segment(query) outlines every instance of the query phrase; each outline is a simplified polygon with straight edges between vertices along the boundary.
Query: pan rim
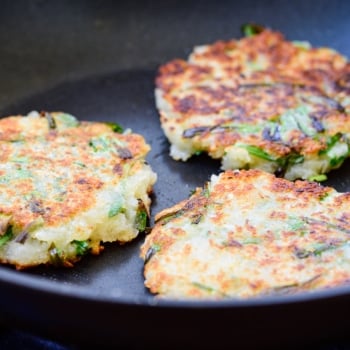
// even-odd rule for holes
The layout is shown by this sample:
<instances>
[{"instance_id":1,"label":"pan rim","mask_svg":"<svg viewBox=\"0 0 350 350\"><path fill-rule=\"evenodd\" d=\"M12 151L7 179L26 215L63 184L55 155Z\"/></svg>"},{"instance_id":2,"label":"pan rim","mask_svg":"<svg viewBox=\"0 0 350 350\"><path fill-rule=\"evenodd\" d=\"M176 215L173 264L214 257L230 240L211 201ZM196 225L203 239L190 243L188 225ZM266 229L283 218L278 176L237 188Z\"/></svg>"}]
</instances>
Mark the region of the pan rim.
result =
<instances>
[{"instance_id":1,"label":"pan rim","mask_svg":"<svg viewBox=\"0 0 350 350\"><path fill-rule=\"evenodd\" d=\"M63 284L56 281L45 280L41 277L29 275L20 274L16 271L6 270L0 266L0 284L36 293L43 293L58 298L67 298L94 303L104 303L115 306L141 307L177 309L179 308L186 309L238 309L247 308L270 307L292 304L296 304L340 298L350 295L350 285L344 285L325 289L286 295L273 295L242 299L236 299L232 298L216 300L208 299L179 299L161 298L151 295L147 298L138 296L129 297L124 295L115 296L96 292L82 287L70 284Z\"/></svg>"}]
</instances>

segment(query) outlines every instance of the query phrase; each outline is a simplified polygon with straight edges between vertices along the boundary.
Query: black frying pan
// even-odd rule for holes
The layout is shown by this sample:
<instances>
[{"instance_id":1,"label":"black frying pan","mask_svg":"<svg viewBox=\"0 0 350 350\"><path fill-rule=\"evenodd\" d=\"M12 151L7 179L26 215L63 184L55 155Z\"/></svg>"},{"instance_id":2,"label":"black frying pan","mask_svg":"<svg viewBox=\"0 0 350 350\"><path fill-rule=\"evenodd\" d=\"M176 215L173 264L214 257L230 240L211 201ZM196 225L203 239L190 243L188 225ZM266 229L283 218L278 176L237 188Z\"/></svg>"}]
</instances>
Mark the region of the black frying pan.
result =
<instances>
[{"instance_id":1,"label":"black frying pan","mask_svg":"<svg viewBox=\"0 0 350 350\"><path fill-rule=\"evenodd\" d=\"M331 46L350 58L350 2L346 1L194 1L129 1L123 5L116 1L2 1L0 9L0 115L4 116L34 110L61 110L69 112L81 119L114 121L143 134L152 147L148 160L159 176L154 195L153 214L187 197L192 189L203 184L211 174L219 172L219 163L204 156L195 157L186 163L175 162L168 155L169 146L160 129L153 96L154 78L158 65L176 57L185 58L194 45L240 36L240 24L254 21L282 31L289 39L308 40L315 46L324 45ZM350 287L343 287L332 290L293 296L268 297L256 300L207 302L180 302L159 300L150 295L143 285L142 262L138 255L144 237L140 236L137 240L124 246L108 245L101 256L84 258L74 269L57 269L41 268L19 272L9 267L0 267L0 320L8 326L16 327L68 343L122 347L134 345L157 348L173 347L200 348L220 348L227 344L238 349L249 347L261 348L267 346L286 347L346 337L348 326L348 310L350 306ZM341 169L330 174L328 183L341 191L350 190L350 169L348 160Z\"/></svg>"}]
</instances>

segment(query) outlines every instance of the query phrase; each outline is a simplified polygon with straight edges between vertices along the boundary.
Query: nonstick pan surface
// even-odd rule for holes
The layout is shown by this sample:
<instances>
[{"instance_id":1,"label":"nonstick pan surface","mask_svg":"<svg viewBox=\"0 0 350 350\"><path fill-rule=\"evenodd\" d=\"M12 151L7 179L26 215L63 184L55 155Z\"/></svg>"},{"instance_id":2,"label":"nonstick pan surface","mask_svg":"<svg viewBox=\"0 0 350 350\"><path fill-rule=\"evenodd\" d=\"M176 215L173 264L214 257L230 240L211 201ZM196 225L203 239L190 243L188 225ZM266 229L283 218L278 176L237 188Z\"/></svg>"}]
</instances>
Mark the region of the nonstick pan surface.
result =
<instances>
[{"instance_id":1,"label":"nonstick pan surface","mask_svg":"<svg viewBox=\"0 0 350 350\"><path fill-rule=\"evenodd\" d=\"M114 121L143 135L152 148L147 160L159 177L154 190L152 214L187 197L191 190L207 181L211 174L219 172L219 163L203 155L193 158L186 163L176 162L168 156L169 145L160 129L158 115L154 105L154 79L158 65L176 57L185 57L194 45L240 36L240 24L254 21L282 31L289 39L308 40L316 46L331 46L350 58L349 20L350 3L346 1L247 1L242 2L170 1L132 1L125 4L109 1L33 1L3 2L0 17L0 116L29 112L33 110L59 110L72 113L82 120ZM219 348L227 344L240 348L251 347L258 348L316 342L346 336L347 328L347 314L350 304L350 286L316 293L241 301L197 302L165 301L150 295L143 285L142 262L139 256L139 248L145 238L142 234L137 240L124 246L108 245L100 257L87 257L72 269L40 268L19 272L7 266L0 267L0 318L3 323L68 343L91 344L120 347L139 345L156 348L164 347ZM327 183L340 191L350 191L350 169L348 160L342 168L331 173Z\"/></svg>"}]
</instances>

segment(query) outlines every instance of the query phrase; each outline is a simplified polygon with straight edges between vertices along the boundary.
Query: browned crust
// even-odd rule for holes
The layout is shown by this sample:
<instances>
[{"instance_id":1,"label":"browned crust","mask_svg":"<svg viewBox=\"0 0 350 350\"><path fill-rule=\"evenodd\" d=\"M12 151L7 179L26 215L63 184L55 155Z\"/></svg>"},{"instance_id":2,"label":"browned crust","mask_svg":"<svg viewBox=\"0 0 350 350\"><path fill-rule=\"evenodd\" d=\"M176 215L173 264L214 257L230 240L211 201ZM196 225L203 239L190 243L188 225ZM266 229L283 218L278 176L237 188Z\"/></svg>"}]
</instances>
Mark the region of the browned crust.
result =
<instances>
[{"instance_id":1,"label":"browned crust","mask_svg":"<svg viewBox=\"0 0 350 350\"><path fill-rule=\"evenodd\" d=\"M170 113L160 108L161 122L170 134L178 127L192 128L219 125L229 121L254 125L260 124L265 121L271 121L288 110L296 108L307 98L322 98L325 102L313 103L312 117L327 124L326 134L334 134L338 132L350 132L344 122L349 116L337 101L338 97L349 94L350 64L338 53L326 48L303 48L295 45L278 32L267 29L258 35L238 40L219 41L207 46L205 50L192 53L190 61L176 59L160 66L156 80L156 86L161 91L162 97L170 107ZM303 155L315 155L325 147L325 138L314 139L299 132L295 134L291 143L276 145L276 141L264 140L260 134L256 140L247 138L238 131L225 129L214 133L210 131L195 135L192 139L195 148L206 151L214 157L222 157L225 148L240 141L257 146L262 146L276 156L283 156L291 152L297 152ZM245 74L247 64L253 64L262 53L265 57L264 68Z\"/></svg>"},{"instance_id":2,"label":"browned crust","mask_svg":"<svg viewBox=\"0 0 350 350\"><path fill-rule=\"evenodd\" d=\"M283 292L284 285L280 288L269 285L265 278L259 278L259 271L266 268L277 281L293 281L293 276L283 271L285 265L289 264L288 271L297 275L306 271L312 266L309 279L299 284L285 285L286 291L292 293L304 290L337 286L350 281L350 273L342 265L336 266L337 259L346 259L337 253L337 248L348 244L350 231L349 193L337 193L332 187L325 187L313 182L303 181L290 182L259 170L227 171L220 174L220 181L207 188L199 189L189 198L158 214L156 224L141 249L141 256L145 261L146 286L154 293L164 295L183 279L184 291L179 290L175 295L194 298L208 296L211 292L192 284L193 268L196 276L206 276L217 262L209 257L219 258L219 254L238 254L251 262L258 261L257 270L235 282L231 276L236 274L231 264L227 271L223 268L220 273L211 276L210 280L216 287L214 295L219 298L223 296L235 296L232 291L233 283L249 285L250 295L276 293ZM192 260L198 247L190 241L192 237L204 236L195 229L200 220L210 220L210 224L199 229L205 230L209 246L207 253L209 258ZM268 210L258 226L253 223L254 206L276 200L272 210ZM242 224L227 221L227 205L238 202ZM177 274L173 266L170 271L163 267L172 260L188 267ZM241 243L244 236L259 240L255 244ZM302 225L294 227L289 223L293 218ZM327 265L331 261L334 265L334 270L330 271ZM269 223L279 221L279 226L271 227ZM322 248L332 252L322 256ZM276 227L279 227L278 232L279 237L276 243ZM215 232L220 232L220 239L215 238ZM210 209L210 214L205 213Z\"/></svg>"},{"instance_id":3,"label":"browned crust","mask_svg":"<svg viewBox=\"0 0 350 350\"><path fill-rule=\"evenodd\" d=\"M119 134L112 131L110 127L103 123L81 122L78 126L60 130L46 130L46 121L37 125L43 128L35 131L41 135L21 137L23 144L17 151L14 140L25 131L20 123L25 117L17 116L0 119L0 147L2 151L0 155L1 165L12 161L12 156L28 158L28 170L35 175L11 180L10 183L0 182L0 190L6 192L8 196L16 199L9 203L1 203L0 208L0 213L11 216L11 222L17 227L24 227L40 217L44 218L45 224L53 226L62 224L80 212L83 212L92 207L96 201L96 193L106 186L101 176L105 172L116 185L122 176L127 176L137 171L142 164L138 160L147 154L149 147L141 135L135 134ZM116 145L111 147L108 157L95 157L95 153L90 144L92 139L101 136L108 138L111 142L116 141ZM37 198L35 194L36 185L35 176L36 171L45 172L48 179L52 179L53 183L44 184L48 196ZM51 194L56 189L52 186L62 186L61 198L53 198ZM64 168L70 176L64 176ZM120 141L125 146L119 147ZM65 151L58 151L62 146ZM30 193L34 193L31 198L28 197ZM35 147L40 143L40 149ZM19 171L22 165L18 163ZM125 170L127 164L129 170ZM4 170L0 174L4 176ZM101 173L96 172L97 168Z\"/></svg>"}]
</instances>

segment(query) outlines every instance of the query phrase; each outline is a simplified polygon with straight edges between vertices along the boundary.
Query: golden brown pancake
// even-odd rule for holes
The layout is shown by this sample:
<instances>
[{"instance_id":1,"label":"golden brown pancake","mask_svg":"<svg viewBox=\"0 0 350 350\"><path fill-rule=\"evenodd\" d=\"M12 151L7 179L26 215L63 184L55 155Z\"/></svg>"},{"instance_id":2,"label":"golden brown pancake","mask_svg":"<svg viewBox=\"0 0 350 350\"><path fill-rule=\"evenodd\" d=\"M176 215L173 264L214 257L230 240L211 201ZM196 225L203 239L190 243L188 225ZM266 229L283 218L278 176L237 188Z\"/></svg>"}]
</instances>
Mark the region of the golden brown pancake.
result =
<instances>
[{"instance_id":1,"label":"golden brown pancake","mask_svg":"<svg viewBox=\"0 0 350 350\"><path fill-rule=\"evenodd\" d=\"M155 175L145 161L145 157L150 149L141 135L126 131L120 133L117 124L79 121L71 115L64 113L41 113L33 112L26 116L11 116L0 120L0 262L15 265L17 269L44 264L71 266L87 253L98 254L103 248L103 242L128 242L137 236L139 232L144 230L149 211L150 201L149 194L156 179Z\"/></svg>"},{"instance_id":2,"label":"golden brown pancake","mask_svg":"<svg viewBox=\"0 0 350 350\"><path fill-rule=\"evenodd\" d=\"M190 198L162 211L156 215L156 223L141 249L141 255L145 264L144 270L145 284L152 292L162 297L179 299L198 298L244 298L291 293L306 292L338 286L350 282L350 193L340 193L329 187L324 187L315 182L299 180L291 182L260 170L229 170L213 177L203 188L197 188Z\"/></svg>"},{"instance_id":3,"label":"golden brown pancake","mask_svg":"<svg viewBox=\"0 0 350 350\"><path fill-rule=\"evenodd\" d=\"M350 66L346 58L339 53L327 47L314 48L307 42L289 41L279 32L266 29L254 35L237 40L219 41L209 45L195 47L188 60L176 59L160 66L156 80L156 101L162 127L171 145L170 154L174 159L185 161L194 155L203 152L214 158L222 159L222 169L239 169L258 168L292 180L299 178L323 180L327 172L340 166L349 154Z\"/></svg>"}]
</instances>

